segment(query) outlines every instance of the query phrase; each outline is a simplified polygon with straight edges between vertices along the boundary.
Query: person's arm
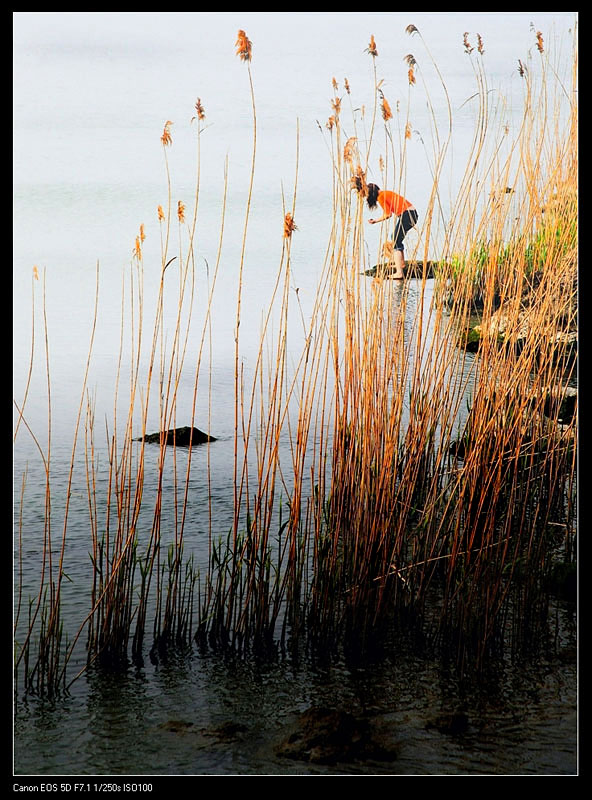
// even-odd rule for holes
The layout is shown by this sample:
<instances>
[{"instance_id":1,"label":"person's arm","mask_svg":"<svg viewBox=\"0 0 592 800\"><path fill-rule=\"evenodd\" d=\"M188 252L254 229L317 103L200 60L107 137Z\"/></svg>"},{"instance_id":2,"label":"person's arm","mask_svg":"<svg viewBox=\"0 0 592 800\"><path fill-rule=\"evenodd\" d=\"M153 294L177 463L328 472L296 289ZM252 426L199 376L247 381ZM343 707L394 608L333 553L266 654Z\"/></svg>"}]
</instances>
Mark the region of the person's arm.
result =
<instances>
[{"instance_id":1,"label":"person's arm","mask_svg":"<svg viewBox=\"0 0 592 800\"><path fill-rule=\"evenodd\" d=\"M385 212L381 218L375 219L370 219L367 221L371 224L379 223L383 221L384 221L392 216L393 215Z\"/></svg>"}]
</instances>

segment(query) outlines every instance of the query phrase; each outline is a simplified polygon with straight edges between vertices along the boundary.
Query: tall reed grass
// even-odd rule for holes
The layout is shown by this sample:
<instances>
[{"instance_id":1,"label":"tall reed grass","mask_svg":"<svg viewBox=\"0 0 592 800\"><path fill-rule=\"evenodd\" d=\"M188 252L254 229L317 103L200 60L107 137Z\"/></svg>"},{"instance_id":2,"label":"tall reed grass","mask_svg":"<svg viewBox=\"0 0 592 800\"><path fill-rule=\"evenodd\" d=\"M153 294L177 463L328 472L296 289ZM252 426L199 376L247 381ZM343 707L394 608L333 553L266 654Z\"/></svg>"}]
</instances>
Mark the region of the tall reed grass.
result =
<instances>
[{"instance_id":1,"label":"tall reed grass","mask_svg":"<svg viewBox=\"0 0 592 800\"><path fill-rule=\"evenodd\" d=\"M88 664L111 669L190 646L264 653L302 644L333 646L351 639L364 642L402 614L428 625L459 663L479 664L509 637L516 650L545 629L550 585L557 564L576 564L576 413L566 421L559 416L566 385L575 375L570 336L576 327L577 181L576 55L571 88L560 83L538 31L536 41L541 60L527 71L518 63L524 87L523 119L514 140L491 108L482 41L463 41L474 75L477 107L473 145L447 221L442 204L443 169L453 132L453 115L444 79L436 66L447 108L447 121L438 120L422 71L422 60L435 64L416 26L406 29L420 50L404 59L409 95L405 121L394 117L377 72L379 48L373 36L368 47L373 84L370 122L357 111L346 80L342 97L336 80L328 123L318 126L326 139L332 167L332 227L311 316L302 316L304 340L296 365L289 358L290 323L292 257L298 239L297 166L292 198L284 204L277 235L283 247L250 384L241 368L242 285L256 161L257 129L252 42L239 30L236 53L245 64L252 111L252 156L236 294L233 525L226 532L214 529L210 505L208 563L197 564L186 534L193 444L180 464L178 444L167 444L165 433L183 423L194 427L198 393L212 394L211 374L202 374L202 358L210 346L212 309L224 232L227 180L224 184L218 255L206 296L195 296L195 242L199 216L201 137L206 110L196 101L196 185L189 223L183 202L175 208L166 152L174 143L169 120L161 136L167 184L167 203L157 211L161 227L160 284L152 321L146 325L143 226L122 285L121 338L112 420L106 431L109 456L107 474L98 460L94 401L84 380L72 454L83 426L92 572L87 614L72 641L63 640L62 583L68 556L68 506L65 513L57 559L51 526L51 442L39 450L46 476L46 512L38 592L23 626L24 591L19 586L15 630L17 683L27 692L55 695L77 678L66 671L84 634ZM434 124L433 153L425 155L434 183L409 260L428 262L437 233L441 265L433 281L425 275L413 281L369 280L364 274L393 233L385 222L378 253L365 252L366 177L379 149L382 184L406 194L410 113L420 84ZM146 425L155 396L161 433L153 507L146 509ZM176 419L181 376L193 370L192 419ZM196 363L186 363L194 302L205 310ZM474 357L461 344L479 309L480 347ZM165 300L174 293L177 311L171 331L166 329ZM35 437L26 420L26 398L18 407L18 427ZM163 530L163 506L173 502L173 523ZM177 253L172 246L174 225L180 234ZM209 453L204 481L210 486ZM96 488L106 479L106 494Z\"/></svg>"}]
</instances>

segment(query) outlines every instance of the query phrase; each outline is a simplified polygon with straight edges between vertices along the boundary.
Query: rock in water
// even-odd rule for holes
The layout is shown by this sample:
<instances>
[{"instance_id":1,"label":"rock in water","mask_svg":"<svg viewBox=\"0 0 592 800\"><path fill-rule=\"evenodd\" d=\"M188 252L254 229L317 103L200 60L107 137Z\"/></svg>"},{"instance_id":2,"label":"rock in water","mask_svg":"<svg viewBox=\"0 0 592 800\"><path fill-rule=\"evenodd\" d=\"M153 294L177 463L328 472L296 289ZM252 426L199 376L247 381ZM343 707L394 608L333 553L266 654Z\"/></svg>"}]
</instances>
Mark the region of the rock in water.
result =
<instances>
[{"instance_id":1,"label":"rock in water","mask_svg":"<svg viewBox=\"0 0 592 800\"><path fill-rule=\"evenodd\" d=\"M435 728L440 732L452 735L457 735L465 733L468 729L469 725L469 720L467 714L463 711L455 711L441 713L429 720L426 724L426 729Z\"/></svg>"},{"instance_id":2,"label":"rock in water","mask_svg":"<svg viewBox=\"0 0 592 800\"><path fill-rule=\"evenodd\" d=\"M201 444L209 442L216 441L216 438L194 427L185 426L164 432L164 442L168 445L185 446ZM161 432L156 432L139 438L138 441L144 441L148 443L160 443L161 439Z\"/></svg>"},{"instance_id":3,"label":"rock in water","mask_svg":"<svg viewBox=\"0 0 592 800\"><path fill-rule=\"evenodd\" d=\"M358 718L347 712L325 708L310 708L299 716L296 727L285 740L276 747L276 754L287 758L321 764L350 763L356 761L394 761L397 757L397 750L388 737L382 737L367 718Z\"/></svg>"}]
</instances>

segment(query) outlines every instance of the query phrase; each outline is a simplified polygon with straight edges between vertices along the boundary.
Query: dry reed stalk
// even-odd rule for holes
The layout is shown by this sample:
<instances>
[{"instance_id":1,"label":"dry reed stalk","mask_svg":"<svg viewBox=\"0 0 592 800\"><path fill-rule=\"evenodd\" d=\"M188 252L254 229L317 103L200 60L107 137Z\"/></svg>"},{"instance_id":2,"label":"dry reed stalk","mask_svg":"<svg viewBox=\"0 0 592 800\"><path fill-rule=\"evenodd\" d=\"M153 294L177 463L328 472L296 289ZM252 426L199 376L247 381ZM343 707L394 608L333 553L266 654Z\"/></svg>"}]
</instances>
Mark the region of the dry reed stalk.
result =
<instances>
[{"instance_id":1,"label":"dry reed stalk","mask_svg":"<svg viewBox=\"0 0 592 800\"><path fill-rule=\"evenodd\" d=\"M244 427L244 418L241 412L241 373L239 367L239 332L241 319L243 275L246 251L246 243L253 190L257 142L257 122L254 89L250 64L252 57L252 45L243 30L239 30L236 44L238 56L247 63L253 124L253 137L249 183L243 230L239 267L236 313L235 342L235 436L239 429L239 417ZM233 532L234 537L238 536L239 512L242 502L242 485L238 479L239 471L238 450L235 445L234 464L234 504L235 512Z\"/></svg>"},{"instance_id":2,"label":"dry reed stalk","mask_svg":"<svg viewBox=\"0 0 592 800\"><path fill-rule=\"evenodd\" d=\"M47 439L45 450L29 426L22 409L15 403L19 416L19 425L21 420L30 434L41 457L45 476L44 522L42 556L40 571L39 589L35 600L30 602L28 627L15 661L17 671L22 660L25 665L24 683L26 691L52 695L58 690L57 672L59 668L61 653L61 627L59 617L59 598L55 592L55 576L53 564L51 525L51 483L50 479L52 418L50 367L45 278L44 272L42 296L42 312L43 322L48 416ZM37 639L37 655L33 654L31 668L31 644L38 622L39 628ZM47 622L48 609L53 622L48 629Z\"/></svg>"},{"instance_id":3,"label":"dry reed stalk","mask_svg":"<svg viewBox=\"0 0 592 800\"><path fill-rule=\"evenodd\" d=\"M199 381L203 351L207 335L210 346L210 355L209 396L208 409L211 416L211 402L212 380L211 372L212 358L211 340L212 342L211 319L212 301L218 275L222 251L228 182L227 170L225 170L220 232L216 261L214 269L212 285L209 287L205 319L201 335L194 377L190 424L193 428L195 421ZM181 529L183 529L185 521L189 491L193 448L191 441L188 450L188 455L182 511ZM193 244L196 228L198 199L199 194L200 156L200 130L198 129L197 171L195 208L192 231L190 237L190 252L193 260ZM208 486L208 544L210 552L212 547L212 510L210 484L210 445L208 441L207 446L207 466L206 471ZM196 107L199 119L203 119L205 115L199 101ZM208 422L208 431L211 427L209 415ZM182 609L185 604L181 603ZM202 112L200 117L200 107Z\"/></svg>"}]
</instances>

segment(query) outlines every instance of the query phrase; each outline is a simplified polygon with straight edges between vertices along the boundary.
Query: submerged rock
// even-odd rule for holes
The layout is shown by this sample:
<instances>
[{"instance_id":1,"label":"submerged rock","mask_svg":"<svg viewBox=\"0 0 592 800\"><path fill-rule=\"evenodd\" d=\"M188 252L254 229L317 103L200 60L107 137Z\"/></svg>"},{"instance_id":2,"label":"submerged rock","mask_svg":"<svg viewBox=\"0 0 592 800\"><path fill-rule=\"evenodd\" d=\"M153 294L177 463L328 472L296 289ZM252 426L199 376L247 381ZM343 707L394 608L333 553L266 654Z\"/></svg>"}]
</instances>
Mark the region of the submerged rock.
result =
<instances>
[{"instance_id":1,"label":"submerged rock","mask_svg":"<svg viewBox=\"0 0 592 800\"><path fill-rule=\"evenodd\" d=\"M469 724L468 715L463 711L452 711L439 714L428 721L426 725L426 729L435 729L442 733L450 735L458 735L464 733L468 730Z\"/></svg>"},{"instance_id":2,"label":"submerged rock","mask_svg":"<svg viewBox=\"0 0 592 800\"><path fill-rule=\"evenodd\" d=\"M549 391L545 401L544 410L545 415L550 418L556 419L563 424L570 424L576 413L577 407L578 393L576 387L555 387Z\"/></svg>"},{"instance_id":3,"label":"submerged rock","mask_svg":"<svg viewBox=\"0 0 592 800\"><path fill-rule=\"evenodd\" d=\"M190 738L198 748L208 748L214 745L232 744L241 741L248 732L247 726L231 721L225 722L218 726L206 728L196 728L194 722L182 719L171 719L159 724L158 729L180 736Z\"/></svg>"},{"instance_id":4,"label":"submerged rock","mask_svg":"<svg viewBox=\"0 0 592 800\"><path fill-rule=\"evenodd\" d=\"M578 567L576 562L561 562L554 565L548 580L548 586L550 591L556 596L564 600L575 603L578 597Z\"/></svg>"},{"instance_id":5,"label":"submerged rock","mask_svg":"<svg viewBox=\"0 0 592 800\"><path fill-rule=\"evenodd\" d=\"M189 721L183 720L169 720L165 722L161 723L157 726L163 730L175 733L183 733L192 728L194 723Z\"/></svg>"},{"instance_id":6,"label":"submerged rock","mask_svg":"<svg viewBox=\"0 0 592 800\"><path fill-rule=\"evenodd\" d=\"M202 735L214 738L218 743L231 743L241 740L248 731L248 727L240 723L228 721L216 727L202 730Z\"/></svg>"},{"instance_id":7,"label":"submerged rock","mask_svg":"<svg viewBox=\"0 0 592 800\"><path fill-rule=\"evenodd\" d=\"M185 446L201 444L209 442L216 441L216 438L194 427L185 426L164 432L164 442L168 445ZM161 433L157 432L152 434L147 434L143 437L139 437L136 441L141 441L159 444L161 439Z\"/></svg>"},{"instance_id":8,"label":"submerged rock","mask_svg":"<svg viewBox=\"0 0 592 800\"><path fill-rule=\"evenodd\" d=\"M348 763L361 760L392 761L397 757L395 746L387 737L382 737L372 725L369 719L356 717L350 713L321 707L308 709L299 716L295 729L276 749L277 754L284 757L319 764Z\"/></svg>"}]
</instances>

